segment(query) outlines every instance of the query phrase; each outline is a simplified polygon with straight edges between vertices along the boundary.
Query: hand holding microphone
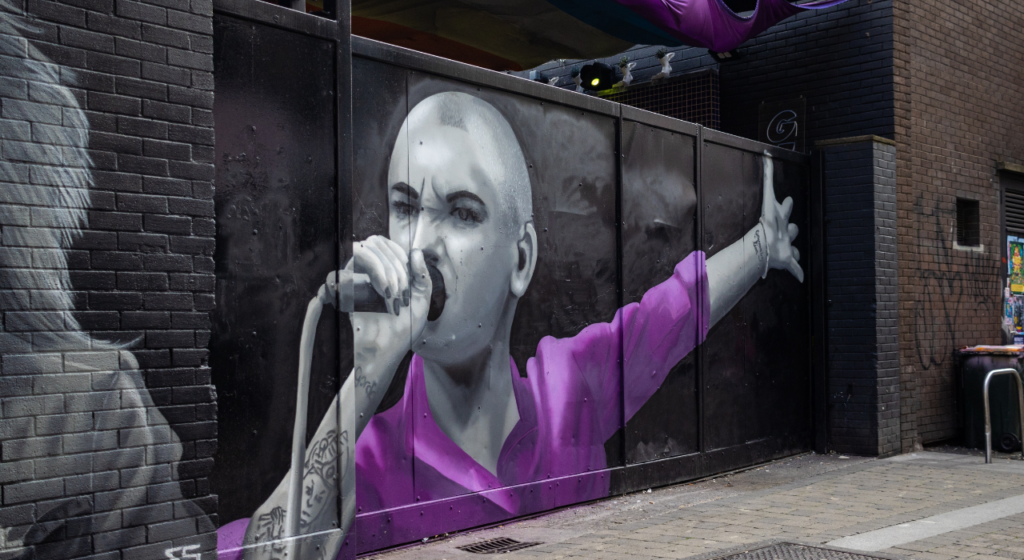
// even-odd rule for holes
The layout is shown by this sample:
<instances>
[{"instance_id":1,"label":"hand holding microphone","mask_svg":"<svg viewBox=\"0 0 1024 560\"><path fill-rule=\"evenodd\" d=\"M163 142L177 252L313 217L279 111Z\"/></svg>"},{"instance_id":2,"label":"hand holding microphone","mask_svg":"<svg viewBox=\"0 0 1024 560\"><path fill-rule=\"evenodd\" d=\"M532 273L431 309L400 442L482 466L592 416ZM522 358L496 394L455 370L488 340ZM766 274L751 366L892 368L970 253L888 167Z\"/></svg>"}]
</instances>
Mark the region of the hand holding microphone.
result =
<instances>
[{"instance_id":1,"label":"hand holding microphone","mask_svg":"<svg viewBox=\"0 0 1024 560\"><path fill-rule=\"evenodd\" d=\"M404 250L389 239L379 236L374 236L356 245L353 257L344 269L329 274L325 286L330 296L336 297L341 312L392 313L400 317L402 307L409 307L411 294L407 279L413 274ZM431 286L428 321L436 320L444 309L446 298L444 277L436 267L426 264ZM397 284L390 280L398 280Z\"/></svg>"},{"instance_id":2,"label":"hand holding microphone","mask_svg":"<svg viewBox=\"0 0 1024 560\"><path fill-rule=\"evenodd\" d=\"M341 311L348 312L353 328L356 363L365 365L366 374L371 370L391 371L421 335L428 320L436 320L442 313L445 301L444 280L437 268L427 264L422 250L414 250L408 256L402 247L382 236L374 236L354 244L352 258L343 269L329 274L323 291L332 302L336 301ZM381 376L378 385L387 386L387 380Z\"/></svg>"}]
</instances>

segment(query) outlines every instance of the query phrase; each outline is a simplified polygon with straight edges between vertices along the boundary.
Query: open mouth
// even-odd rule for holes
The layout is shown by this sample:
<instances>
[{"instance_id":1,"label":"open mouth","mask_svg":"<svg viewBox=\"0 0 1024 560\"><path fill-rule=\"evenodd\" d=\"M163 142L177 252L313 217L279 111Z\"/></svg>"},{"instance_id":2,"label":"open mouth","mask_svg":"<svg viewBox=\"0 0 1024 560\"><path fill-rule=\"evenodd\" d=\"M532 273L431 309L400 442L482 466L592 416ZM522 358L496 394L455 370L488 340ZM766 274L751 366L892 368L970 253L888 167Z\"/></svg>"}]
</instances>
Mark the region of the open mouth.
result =
<instances>
[{"instance_id":1,"label":"open mouth","mask_svg":"<svg viewBox=\"0 0 1024 560\"><path fill-rule=\"evenodd\" d=\"M442 274L434 265L427 264L428 273L429 273L432 285L429 308L427 317L428 321L435 321L441 316L446 302L445 282Z\"/></svg>"}]
</instances>

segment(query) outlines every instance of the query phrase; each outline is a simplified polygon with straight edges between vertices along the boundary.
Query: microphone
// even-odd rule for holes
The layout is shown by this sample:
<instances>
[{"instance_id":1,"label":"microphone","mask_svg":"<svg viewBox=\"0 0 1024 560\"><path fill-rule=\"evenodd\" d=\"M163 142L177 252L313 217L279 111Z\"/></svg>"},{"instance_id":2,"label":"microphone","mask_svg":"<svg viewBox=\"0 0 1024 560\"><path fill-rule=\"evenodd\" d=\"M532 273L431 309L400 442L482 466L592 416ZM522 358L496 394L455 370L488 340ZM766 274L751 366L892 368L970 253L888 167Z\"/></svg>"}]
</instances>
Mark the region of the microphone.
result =
<instances>
[{"instance_id":1,"label":"microphone","mask_svg":"<svg viewBox=\"0 0 1024 560\"><path fill-rule=\"evenodd\" d=\"M385 299L373 287L367 275L358 274L353 276L353 311L360 312L389 313ZM432 286L427 320L433 321L440 317L446 302L446 296L444 278L438 269L432 265L427 264Z\"/></svg>"}]
</instances>

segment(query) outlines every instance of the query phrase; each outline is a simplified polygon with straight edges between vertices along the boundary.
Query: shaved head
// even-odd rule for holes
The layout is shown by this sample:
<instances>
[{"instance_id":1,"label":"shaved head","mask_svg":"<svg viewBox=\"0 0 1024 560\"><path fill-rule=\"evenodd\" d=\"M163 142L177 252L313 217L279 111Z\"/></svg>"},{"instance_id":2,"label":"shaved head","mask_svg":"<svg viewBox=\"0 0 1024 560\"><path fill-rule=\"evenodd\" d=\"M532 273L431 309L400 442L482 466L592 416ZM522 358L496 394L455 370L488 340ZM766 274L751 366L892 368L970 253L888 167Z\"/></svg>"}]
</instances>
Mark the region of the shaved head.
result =
<instances>
[{"instance_id":1,"label":"shaved head","mask_svg":"<svg viewBox=\"0 0 1024 560\"><path fill-rule=\"evenodd\" d=\"M435 320L430 321L414 350L421 356L439 363L475 355L507 339L517 299L523 296L535 269L537 238L534 226L530 176L522 148L510 123L494 106L469 94L445 91L422 100L408 113L393 147L388 174L389 214L389 238L408 255L421 250L426 263L444 280L445 299L444 312Z\"/></svg>"},{"instance_id":2,"label":"shaved head","mask_svg":"<svg viewBox=\"0 0 1024 560\"><path fill-rule=\"evenodd\" d=\"M408 115L401 129L395 152L399 151L398 145L404 138L412 145L422 141L420 136L439 126L465 131L473 139L478 157L486 164L489 175L499 193L501 202L500 214L506 232L515 235L523 224L532 220L532 196L529 174L523 152L511 126L501 113L489 103L468 94L456 92L444 92L428 97L416 105ZM393 156L392 167L397 163Z\"/></svg>"}]
</instances>

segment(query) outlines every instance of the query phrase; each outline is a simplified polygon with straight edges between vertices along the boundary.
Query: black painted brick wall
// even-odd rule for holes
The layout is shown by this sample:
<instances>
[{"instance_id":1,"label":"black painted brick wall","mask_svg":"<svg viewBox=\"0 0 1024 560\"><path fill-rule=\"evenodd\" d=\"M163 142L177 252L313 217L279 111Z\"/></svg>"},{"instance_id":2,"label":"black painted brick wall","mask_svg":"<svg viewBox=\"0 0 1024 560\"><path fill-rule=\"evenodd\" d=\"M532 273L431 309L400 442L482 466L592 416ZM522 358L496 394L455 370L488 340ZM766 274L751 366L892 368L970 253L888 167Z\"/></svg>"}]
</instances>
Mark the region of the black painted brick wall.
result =
<instances>
[{"instance_id":1,"label":"black painted brick wall","mask_svg":"<svg viewBox=\"0 0 1024 560\"><path fill-rule=\"evenodd\" d=\"M828 404L830 447L841 452L884 456L900 452L899 411L899 364L895 216L895 147L883 142L863 141L825 147L822 151L824 178L824 200L827 219L825 240L827 289L828 367Z\"/></svg>"},{"instance_id":2,"label":"black painted brick wall","mask_svg":"<svg viewBox=\"0 0 1024 560\"><path fill-rule=\"evenodd\" d=\"M806 138L808 149L816 140L873 134L892 139L894 132L892 49L892 1L851 0L829 9L808 11L783 22L739 48L745 57L737 62L720 64L722 99L723 131L757 140L758 109L760 102L792 98L802 94L807 100Z\"/></svg>"},{"instance_id":3,"label":"black painted brick wall","mask_svg":"<svg viewBox=\"0 0 1024 560\"><path fill-rule=\"evenodd\" d=\"M7 543L0 556L34 553L36 558L160 559L215 549L216 497L210 494L208 478L217 444L216 401L206 361L214 283L212 0L11 0L5 17L26 23L25 36L58 69L61 84L70 90L88 120L93 185L86 223L67 252L75 319L89 335L84 347L42 351L41 340L77 331L71 320L61 332L20 332L16 313L38 313L11 282L14 254L42 254L17 245L7 233L10 227L34 224L48 211L44 206L5 198L0 206L0 224L4 227L1 295L3 299L3 366L0 384L3 502L0 508L0 524L26 539ZM9 66L0 67L3 119L19 102ZM9 131L40 124L4 121L4 162L10 161ZM133 374L145 381L133 385Z\"/></svg>"}]
</instances>

